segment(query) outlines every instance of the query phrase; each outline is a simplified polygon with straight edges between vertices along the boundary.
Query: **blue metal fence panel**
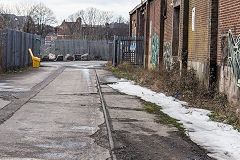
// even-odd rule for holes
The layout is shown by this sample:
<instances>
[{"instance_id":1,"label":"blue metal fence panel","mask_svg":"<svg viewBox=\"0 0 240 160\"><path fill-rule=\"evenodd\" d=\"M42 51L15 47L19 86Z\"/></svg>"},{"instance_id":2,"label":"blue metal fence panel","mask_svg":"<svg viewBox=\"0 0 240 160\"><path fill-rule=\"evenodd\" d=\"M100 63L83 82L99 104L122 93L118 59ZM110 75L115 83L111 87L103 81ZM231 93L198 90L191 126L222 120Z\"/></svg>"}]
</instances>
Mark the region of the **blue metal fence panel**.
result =
<instances>
[{"instance_id":1,"label":"blue metal fence panel","mask_svg":"<svg viewBox=\"0 0 240 160\"><path fill-rule=\"evenodd\" d=\"M15 57L14 55L15 59L15 62L14 67L15 65L18 69L20 66L20 58L21 54L20 53L20 32L16 32L15 41Z\"/></svg>"},{"instance_id":2,"label":"blue metal fence panel","mask_svg":"<svg viewBox=\"0 0 240 160\"><path fill-rule=\"evenodd\" d=\"M90 57L94 59L111 60L112 55L113 43L112 41L105 41L107 40L99 41L80 40L78 39L57 39L52 42L51 45L42 47L45 49L41 52L44 54L48 54L53 53L57 56L59 55L63 55L64 57L68 54L72 55L70 56L78 55L82 55L87 53L91 56ZM47 49L47 53L46 51Z\"/></svg>"},{"instance_id":3,"label":"blue metal fence panel","mask_svg":"<svg viewBox=\"0 0 240 160\"><path fill-rule=\"evenodd\" d=\"M5 46L4 47L4 42L3 38L4 40L4 35L2 34L4 34L2 30L0 30L0 63L1 63L0 67L0 71L3 71L4 69L4 63L5 65L4 59L5 61L4 56L4 52Z\"/></svg>"},{"instance_id":4,"label":"blue metal fence panel","mask_svg":"<svg viewBox=\"0 0 240 160\"><path fill-rule=\"evenodd\" d=\"M28 52L29 47L30 48L32 49L35 56L41 55L40 54L41 39L40 36L34 35L33 35L19 31L18 31L7 29L3 30L0 30L0 47L1 45L0 54L0 71L9 71L7 70L17 69L24 66L29 65L32 63L30 55Z\"/></svg>"}]
</instances>

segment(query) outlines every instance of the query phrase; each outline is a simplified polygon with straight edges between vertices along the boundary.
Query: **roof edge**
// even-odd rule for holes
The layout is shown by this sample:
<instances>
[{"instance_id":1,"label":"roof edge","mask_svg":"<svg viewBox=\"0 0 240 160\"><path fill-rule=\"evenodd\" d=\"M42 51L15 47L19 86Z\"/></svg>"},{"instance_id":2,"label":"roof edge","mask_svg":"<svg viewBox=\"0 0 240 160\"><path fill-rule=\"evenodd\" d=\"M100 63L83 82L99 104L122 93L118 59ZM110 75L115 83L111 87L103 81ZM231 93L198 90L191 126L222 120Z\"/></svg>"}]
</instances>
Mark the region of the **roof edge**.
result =
<instances>
[{"instance_id":1,"label":"roof edge","mask_svg":"<svg viewBox=\"0 0 240 160\"><path fill-rule=\"evenodd\" d=\"M149 0L144 0L139 4L134 8L134 9L129 12L130 16L132 14L144 4Z\"/></svg>"}]
</instances>

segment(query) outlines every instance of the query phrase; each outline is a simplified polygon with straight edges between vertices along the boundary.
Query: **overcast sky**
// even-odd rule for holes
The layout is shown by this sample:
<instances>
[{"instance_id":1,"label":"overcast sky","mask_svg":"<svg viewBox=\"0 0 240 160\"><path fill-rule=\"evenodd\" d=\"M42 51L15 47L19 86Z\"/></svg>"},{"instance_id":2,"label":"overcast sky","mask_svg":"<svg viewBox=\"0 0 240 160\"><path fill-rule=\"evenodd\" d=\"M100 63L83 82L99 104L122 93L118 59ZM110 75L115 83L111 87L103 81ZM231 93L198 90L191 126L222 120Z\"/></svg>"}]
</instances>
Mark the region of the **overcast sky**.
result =
<instances>
[{"instance_id":1,"label":"overcast sky","mask_svg":"<svg viewBox=\"0 0 240 160\"><path fill-rule=\"evenodd\" d=\"M128 15L130 10L132 10L135 6L141 2L141 0L0 0L0 4L4 3L8 5L13 6L20 3L35 2L42 2L51 9L52 9L56 16L58 21L60 21L57 23L61 23L62 20L67 18L70 15L76 12L81 9L84 9L90 7L94 7L102 10L115 12L114 13L117 15L121 15L127 19L130 17Z\"/></svg>"}]
</instances>

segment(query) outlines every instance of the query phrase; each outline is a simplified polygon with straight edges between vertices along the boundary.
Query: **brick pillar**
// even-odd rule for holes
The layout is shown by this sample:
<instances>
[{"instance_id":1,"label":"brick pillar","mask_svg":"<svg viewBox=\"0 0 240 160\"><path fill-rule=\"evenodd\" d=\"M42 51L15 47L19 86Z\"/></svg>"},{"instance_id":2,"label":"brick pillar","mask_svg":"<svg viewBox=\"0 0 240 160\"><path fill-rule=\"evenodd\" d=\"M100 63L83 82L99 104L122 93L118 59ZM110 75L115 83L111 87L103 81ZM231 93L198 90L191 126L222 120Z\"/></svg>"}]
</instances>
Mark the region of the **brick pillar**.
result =
<instances>
[{"instance_id":1,"label":"brick pillar","mask_svg":"<svg viewBox=\"0 0 240 160\"><path fill-rule=\"evenodd\" d=\"M148 0L146 3L146 7L144 17L145 17L145 21L144 26L145 24L144 31L144 67L147 68L148 68L148 59L149 43L149 23L150 9L150 5Z\"/></svg>"}]
</instances>

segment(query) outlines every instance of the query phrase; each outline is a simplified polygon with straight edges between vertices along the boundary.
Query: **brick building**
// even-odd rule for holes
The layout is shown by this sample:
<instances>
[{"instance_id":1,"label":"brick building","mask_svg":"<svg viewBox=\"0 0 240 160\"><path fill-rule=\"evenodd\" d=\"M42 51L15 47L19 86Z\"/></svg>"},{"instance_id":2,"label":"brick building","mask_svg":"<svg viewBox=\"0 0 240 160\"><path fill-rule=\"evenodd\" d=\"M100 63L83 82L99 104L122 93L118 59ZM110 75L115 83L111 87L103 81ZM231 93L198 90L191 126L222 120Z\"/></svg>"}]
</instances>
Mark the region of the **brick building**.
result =
<instances>
[{"instance_id":1,"label":"brick building","mask_svg":"<svg viewBox=\"0 0 240 160\"><path fill-rule=\"evenodd\" d=\"M131 11L130 14L130 36L135 37L144 36L144 45L145 53L144 57L145 61L145 65L147 68L151 68L156 66L159 62L159 54L160 48L159 50L160 30L160 10L161 0L145 0Z\"/></svg>"},{"instance_id":2,"label":"brick building","mask_svg":"<svg viewBox=\"0 0 240 160\"><path fill-rule=\"evenodd\" d=\"M144 36L145 44L145 68L153 68L157 66L161 62L165 64L165 66L169 68L172 63L176 62L180 62L182 68L182 63L181 59L182 55L182 51L186 43L183 43L183 39L187 40L186 34L187 30L186 28L183 28L183 24L187 24L186 20L188 19L188 14L184 14L184 8L189 8L185 6L186 1L174 0L145 0L139 5L130 12L130 36Z\"/></svg>"},{"instance_id":3,"label":"brick building","mask_svg":"<svg viewBox=\"0 0 240 160\"><path fill-rule=\"evenodd\" d=\"M203 83L210 89L216 82L217 70L216 66L217 58L217 41L218 11L218 0L204 0L200 1L196 0L190 0L189 3L189 14L188 49L188 67L196 70L198 76Z\"/></svg>"},{"instance_id":4,"label":"brick building","mask_svg":"<svg viewBox=\"0 0 240 160\"><path fill-rule=\"evenodd\" d=\"M240 10L239 11L240 4L237 2L233 2L229 0L151 0L145 0L130 12L130 36L144 36L145 45L144 50L145 67L150 69L155 67L160 63L165 65L165 67L169 68L174 64L180 67L181 70L193 68L196 72L199 79L208 89L216 89L228 95L229 100L235 103L240 102L240 50L236 44L240 44L240 38L236 39L240 32L239 18ZM229 38L229 30L233 31ZM238 53L233 51L237 49Z\"/></svg>"},{"instance_id":5,"label":"brick building","mask_svg":"<svg viewBox=\"0 0 240 160\"><path fill-rule=\"evenodd\" d=\"M238 103L239 105L240 99L240 51L239 53L240 48L239 43L240 39L236 39L240 33L240 9L239 11L240 4L238 1L224 0L219 0L219 12L218 17L219 15L218 28L218 46L217 53L218 57L217 60L218 70L219 90L227 95L230 101L234 103ZM235 51L233 52L229 52L231 47L230 46L230 45L234 45ZM229 35L229 30L233 33ZM233 41L233 38L235 42L230 42Z\"/></svg>"},{"instance_id":6,"label":"brick building","mask_svg":"<svg viewBox=\"0 0 240 160\"><path fill-rule=\"evenodd\" d=\"M68 39L73 37L75 33L76 34L81 33L81 24L82 26L81 18L79 18L75 21L77 22L66 22L65 19L59 27L58 26L57 33L57 38L60 39Z\"/></svg>"}]
</instances>

